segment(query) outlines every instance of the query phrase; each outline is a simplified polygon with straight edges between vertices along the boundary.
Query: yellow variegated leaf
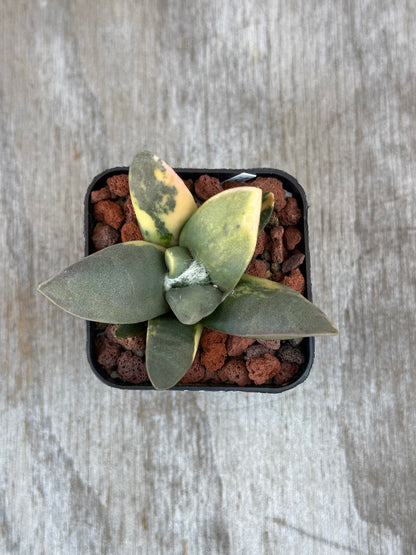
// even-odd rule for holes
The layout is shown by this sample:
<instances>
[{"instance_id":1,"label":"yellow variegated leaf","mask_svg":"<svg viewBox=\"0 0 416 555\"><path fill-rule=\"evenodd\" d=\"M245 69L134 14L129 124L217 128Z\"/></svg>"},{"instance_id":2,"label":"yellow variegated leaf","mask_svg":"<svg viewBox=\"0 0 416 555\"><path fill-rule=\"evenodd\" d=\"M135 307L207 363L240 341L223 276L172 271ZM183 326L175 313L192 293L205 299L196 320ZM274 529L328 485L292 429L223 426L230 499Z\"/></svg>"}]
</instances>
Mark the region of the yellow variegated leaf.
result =
<instances>
[{"instance_id":1,"label":"yellow variegated leaf","mask_svg":"<svg viewBox=\"0 0 416 555\"><path fill-rule=\"evenodd\" d=\"M262 201L262 192L259 188L249 187L240 187L222 192L212 197L204 203L185 225L180 236L180 246L187 247L195 259L203 264L211 277L212 283L216 285L223 291L229 291L236 285L250 262L256 245Z\"/></svg>"},{"instance_id":2,"label":"yellow variegated leaf","mask_svg":"<svg viewBox=\"0 0 416 555\"><path fill-rule=\"evenodd\" d=\"M142 234L146 241L168 247L177 244L180 231L185 223L197 208L192 195L180 177L162 160L155 155L147 151L142 151L135 156L129 168L129 182L131 199Z\"/></svg>"},{"instance_id":3,"label":"yellow variegated leaf","mask_svg":"<svg viewBox=\"0 0 416 555\"><path fill-rule=\"evenodd\" d=\"M261 209L259 226L258 233L260 234L261 232L266 226L269 221L274 209L274 195L270 192L266 192L268 193L263 193L262 198L262 204Z\"/></svg>"}]
</instances>

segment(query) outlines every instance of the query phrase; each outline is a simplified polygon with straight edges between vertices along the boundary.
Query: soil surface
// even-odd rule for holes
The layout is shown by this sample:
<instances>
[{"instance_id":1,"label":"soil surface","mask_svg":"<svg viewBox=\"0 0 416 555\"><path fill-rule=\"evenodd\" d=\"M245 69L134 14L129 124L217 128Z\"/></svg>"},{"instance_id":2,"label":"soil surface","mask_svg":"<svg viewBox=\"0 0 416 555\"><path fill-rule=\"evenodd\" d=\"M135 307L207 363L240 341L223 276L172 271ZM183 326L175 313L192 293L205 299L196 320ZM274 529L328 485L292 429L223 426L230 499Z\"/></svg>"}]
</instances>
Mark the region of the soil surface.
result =
<instances>
[{"instance_id":1,"label":"soil surface","mask_svg":"<svg viewBox=\"0 0 416 555\"><path fill-rule=\"evenodd\" d=\"M194 362L179 384L223 385L238 386L258 385L281 386L293 380L305 358L299 340L280 341L276 340L267 341L242 338L204 329ZM223 190L244 185L257 186L265 192L272 191L275 196L274 211L266 228L259 235L253 257L246 271L249 274L282 283L301 293L305 294L305 279L302 271L305 255L301 248L303 236L299 224L302 214L296 199L285 192L279 179L259 177L248 183L226 182L223 187L217 178L204 175L195 181L187 180L185 184L194 195L198 205ZM105 186L91 193L95 225L91 236L96 251L119 242L143 239L134 212L128 190L128 175L121 174L109 178ZM134 338L122 339L114 337L114 324L95 324L98 332L95 342L98 363L104 367L111 377L120 379L127 384L144 384L149 383L145 365L146 349L145 333Z\"/></svg>"}]
</instances>

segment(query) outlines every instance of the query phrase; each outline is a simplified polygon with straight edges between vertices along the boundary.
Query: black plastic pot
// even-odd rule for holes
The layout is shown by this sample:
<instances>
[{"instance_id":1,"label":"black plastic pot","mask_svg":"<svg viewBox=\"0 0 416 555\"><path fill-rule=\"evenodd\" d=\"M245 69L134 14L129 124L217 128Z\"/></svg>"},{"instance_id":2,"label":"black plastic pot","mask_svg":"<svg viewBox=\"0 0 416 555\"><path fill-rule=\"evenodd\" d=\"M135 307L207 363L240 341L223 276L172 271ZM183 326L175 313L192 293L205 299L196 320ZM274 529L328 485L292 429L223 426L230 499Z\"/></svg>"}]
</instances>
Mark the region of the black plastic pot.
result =
<instances>
[{"instance_id":1,"label":"black plastic pot","mask_svg":"<svg viewBox=\"0 0 416 555\"><path fill-rule=\"evenodd\" d=\"M195 181L200 176L206 174L217 178L222 182L233 177L242 172L252 173L259 177L274 177L281 181L285 190L295 197L302 212L303 220L299 224L304 237L299 245L300 250L305 253L305 260L301 268L305 278L306 286L305 297L312 302L310 271L310 257L308 241L307 205L305 193L295 178L280 170L267 168L233 169L190 169L174 168L180 177L185 180L191 179ZM170 389L175 390L214 391L236 391L274 393L280 393L296 386L305 381L310 372L314 356L314 338L310 337L303 340L300 346L306 361L300 365L298 372L291 381L281 386L263 385L250 385L242 387L234 385L211 385L203 384L177 385ZM111 377L107 371L98 363L95 347L95 339L98 332L95 323L87 321L87 356L92 369L98 378L107 385L112 387L129 390L154 390L153 386L149 384L127 384L120 379ZM91 191L100 189L105 186L108 178L120 174L128 174L128 167L117 167L105 171L94 178L87 191L85 199L85 222L84 226L85 248L85 256L95 251L91 239L94 223L90 199Z\"/></svg>"}]
</instances>

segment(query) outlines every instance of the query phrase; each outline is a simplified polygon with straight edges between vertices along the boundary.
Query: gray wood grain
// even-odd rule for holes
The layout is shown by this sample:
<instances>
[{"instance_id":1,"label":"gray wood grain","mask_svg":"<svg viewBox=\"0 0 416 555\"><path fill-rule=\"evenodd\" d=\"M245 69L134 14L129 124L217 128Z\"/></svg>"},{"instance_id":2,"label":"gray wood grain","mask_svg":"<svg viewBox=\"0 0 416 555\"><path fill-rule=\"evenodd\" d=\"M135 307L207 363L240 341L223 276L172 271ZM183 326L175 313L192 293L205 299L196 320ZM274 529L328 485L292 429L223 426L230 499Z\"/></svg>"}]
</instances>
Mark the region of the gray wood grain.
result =
<instances>
[{"instance_id":1,"label":"gray wood grain","mask_svg":"<svg viewBox=\"0 0 416 555\"><path fill-rule=\"evenodd\" d=\"M1 127L0 258L2 293L0 300L2 369L0 479L1 553L68 554L201 554L416 553L416 390L414 373L416 356L416 295L415 80L416 4L410 1L271 1L94 1L4 0L0 4L0 123ZM339 325L340 338L318 339L313 373L303 386L280 396L241 393L125 392L107 389L91 374L86 360L84 324L57 310L35 292L36 284L83 255L82 198L93 175L108 167L126 164L139 148L152 149L174 166L215 167L272 166L293 173L308 192L314 300Z\"/></svg>"}]
</instances>

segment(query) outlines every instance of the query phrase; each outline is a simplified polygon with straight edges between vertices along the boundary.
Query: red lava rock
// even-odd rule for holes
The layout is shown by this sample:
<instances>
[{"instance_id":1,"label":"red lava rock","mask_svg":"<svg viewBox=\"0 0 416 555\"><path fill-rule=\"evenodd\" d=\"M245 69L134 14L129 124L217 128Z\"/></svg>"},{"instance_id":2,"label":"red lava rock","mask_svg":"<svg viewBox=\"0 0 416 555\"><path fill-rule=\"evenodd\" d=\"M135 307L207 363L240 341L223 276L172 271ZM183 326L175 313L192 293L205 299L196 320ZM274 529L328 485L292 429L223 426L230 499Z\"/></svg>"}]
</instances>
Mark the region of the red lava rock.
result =
<instances>
[{"instance_id":1,"label":"red lava rock","mask_svg":"<svg viewBox=\"0 0 416 555\"><path fill-rule=\"evenodd\" d=\"M131 351L124 351L120 356L118 360L117 371L121 378L126 381L136 384L140 384L149 380L145 364L143 358L133 354Z\"/></svg>"},{"instance_id":2,"label":"red lava rock","mask_svg":"<svg viewBox=\"0 0 416 555\"><path fill-rule=\"evenodd\" d=\"M280 269L272 273L272 280L276 282L281 282L282 279L283 281L284 275L283 273Z\"/></svg>"},{"instance_id":3,"label":"red lava rock","mask_svg":"<svg viewBox=\"0 0 416 555\"><path fill-rule=\"evenodd\" d=\"M216 194L220 193L223 189L221 186L220 182L217 178L206 175L202 175L196 180L195 185L195 192L198 197L202 200L206 201L207 200Z\"/></svg>"},{"instance_id":4,"label":"red lava rock","mask_svg":"<svg viewBox=\"0 0 416 555\"><path fill-rule=\"evenodd\" d=\"M273 350L268 347L264 345L259 344L256 344L249 346L246 351L246 359L258 358L264 355L265 354L272 354Z\"/></svg>"},{"instance_id":5,"label":"red lava rock","mask_svg":"<svg viewBox=\"0 0 416 555\"><path fill-rule=\"evenodd\" d=\"M243 354L250 345L253 344L255 340L251 338L246 338L235 336L229 336L226 343L227 352L229 356L237 356Z\"/></svg>"},{"instance_id":6,"label":"red lava rock","mask_svg":"<svg viewBox=\"0 0 416 555\"><path fill-rule=\"evenodd\" d=\"M266 264L263 260L253 259L248 266L245 273L258 277L262 278L266 278L267 276L267 271L268 269Z\"/></svg>"},{"instance_id":7,"label":"red lava rock","mask_svg":"<svg viewBox=\"0 0 416 555\"><path fill-rule=\"evenodd\" d=\"M201 357L201 362L206 369L208 371L212 372L217 370L222 367L225 361L227 353L225 345L228 335L208 329L205 329L202 334L200 344L203 350Z\"/></svg>"},{"instance_id":8,"label":"red lava rock","mask_svg":"<svg viewBox=\"0 0 416 555\"><path fill-rule=\"evenodd\" d=\"M116 196L121 197L129 195L129 183L127 174L120 174L107 178L107 184L111 193Z\"/></svg>"},{"instance_id":9,"label":"red lava rock","mask_svg":"<svg viewBox=\"0 0 416 555\"><path fill-rule=\"evenodd\" d=\"M227 355L226 348L224 342L220 343L212 343L206 346L203 351L201 357L201 361L204 367L209 371L215 371L221 368L224 364Z\"/></svg>"},{"instance_id":10,"label":"red lava rock","mask_svg":"<svg viewBox=\"0 0 416 555\"><path fill-rule=\"evenodd\" d=\"M96 220L104 223L111 226L116 229L120 228L124 220L124 214L122 208L116 203L110 200L103 200L94 205L93 215Z\"/></svg>"},{"instance_id":11,"label":"red lava rock","mask_svg":"<svg viewBox=\"0 0 416 555\"><path fill-rule=\"evenodd\" d=\"M90 198L92 203L94 204L100 201L101 200L106 200L110 198L110 191L108 187L109 186L105 186L98 190L92 191L91 190L91 194Z\"/></svg>"},{"instance_id":12,"label":"red lava rock","mask_svg":"<svg viewBox=\"0 0 416 555\"><path fill-rule=\"evenodd\" d=\"M288 273L297 268L302 264L305 258L305 254L304 254L299 251L295 251L287 260L283 262L282 266L282 270L284 273Z\"/></svg>"},{"instance_id":13,"label":"red lava rock","mask_svg":"<svg viewBox=\"0 0 416 555\"><path fill-rule=\"evenodd\" d=\"M221 368L215 372L220 383L228 382L228 375L226 371L225 372L224 367Z\"/></svg>"},{"instance_id":14,"label":"red lava rock","mask_svg":"<svg viewBox=\"0 0 416 555\"><path fill-rule=\"evenodd\" d=\"M281 365L279 360L275 357L267 353L262 356L258 358L251 359L247 361L247 367L249 376L251 380L253 380L256 385L260 385L272 378L279 372Z\"/></svg>"},{"instance_id":15,"label":"red lava rock","mask_svg":"<svg viewBox=\"0 0 416 555\"><path fill-rule=\"evenodd\" d=\"M117 361L120 354L122 350L121 346L110 341L104 335L100 335L96 337L95 343L97 355L97 359L98 363L104 367L108 371L112 369L117 365Z\"/></svg>"},{"instance_id":16,"label":"red lava rock","mask_svg":"<svg viewBox=\"0 0 416 555\"><path fill-rule=\"evenodd\" d=\"M205 328L203 332L201 337L200 344L203 349L214 343L225 343L229 335Z\"/></svg>"},{"instance_id":17,"label":"red lava rock","mask_svg":"<svg viewBox=\"0 0 416 555\"><path fill-rule=\"evenodd\" d=\"M284 277L280 282L284 285L290 287L298 292L303 295L305 291L305 280L299 268L295 268L297 269L291 271L289 275Z\"/></svg>"},{"instance_id":18,"label":"red lava rock","mask_svg":"<svg viewBox=\"0 0 416 555\"><path fill-rule=\"evenodd\" d=\"M131 221L124 224L121 229L121 238L122 242L141 240L144 240L140 229L136 221Z\"/></svg>"},{"instance_id":19,"label":"red lava rock","mask_svg":"<svg viewBox=\"0 0 416 555\"><path fill-rule=\"evenodd\" d=\"M190 383L194 383L203 381L205 377L205 369L200 360L200 356L201 355L197 354L192 365L183 377L182 376L181 382L185 384Z\"/></svg>"},{"instance_id":20,"label":"red lava rock","mask_svg":"<svg viewBox=\"0 0 416 555\"><path fill-rule=\"evenodd\" d=\"M286 251L284 247L283 240L284 229L282 226L272 227L270 234L272 241L272 246L271 250L272 260L275 263L281 264L284 260L286 255Z\"/></svg>"},{"instance_id":21,"label":"red lava rock","mask_svg":"<svg viewBox=\"0 0 416 555\"><path fill-rule=\"evenodd\" d=\"M301 241L302 237L302 232L296 227L292 225L286 228L284 234L284 242L286 247L289 251L294 250L298 243Z\"/></svg>"},{"instance_id":22,"label":"red lava rock","mask_svg":"<svg viewBox=\"0 0 416 555\"><path fill-rule=\"evenodd\" d=\"M125 349L130 350L141 350L145 349L146 341L146 336L144 333L135 337L123 338L116 337L114 332L118 324L111 324L106 327L105 334L107 338L111 341L120 345Z\"/></svg>"},{"instance_id":23,"label":"red lava rock","mask_svg":"<svg viewBox=\"0 0 416 555\"><path fill-rule=\"evenodd\" d=\"M280 340L276 339L277 340L265 340L259 339L257 340L259 344L264 346L272 350L276 350L280 348Z\"/></svg>"},{"instance_id":24,"label":"red lava rock","mask_svg":"<svg viewBox=\"0 0 416 555\"><path fill-rule=\"evenodd\" d=\"M280 360L282 361L300 364L305 361L304 355L299 347L295 347L287 343L283 344L277 354Z\"/></svg>"},{"instance_id":25,"label":"red lava rock","mask_svg":"<svg viewBox=\"0 0 416 555\"><path fill-rule=\"evenodd\" d=\"M285 192L282 183L278 179L269 177L258 177L250 182L249 185L258 187L264 192L272 192L274 195L274 208L278 211L283 209L286 203Z\"/></svg>"},{"instance_id":26,"label":"red lava rock","mask_svg":"<svg viewBox=\"0 0 416 555\"><path fill-rule=\"evenodd\" d=\"M104 248L115 244L120 241L120 233L112 227L108 225L100 225L96 227L91 239L94 245L97 250L100 250Z\"/></svg>"},{"instance_id":27,"label":"red lava rock","mask_svg":"<svg viewBox=\"0 0 416 555\"><path fill-rule=\"evenodd\" d=\"M284 208L278 212L278 216L280 224L285 226L294 225L298 223L302 216L301 211L298 206L296 199L293 197L288 197L286 204Z\"/></svg>"},{"instance_id":28,"label":"red lava rock","mask_svg":"<svg viewBox=\"0 0 416 555\"><path fill-rule=\"evenodd\" d=\"M206 370L205 372L205 376L203 380L204 381L209 381L213 383L214 384L218 384L222 382L221 375L220 377L219 372Z\"/></svg>"},{"instance_id":29,"label":"red lava rock","mask_svg":"<svg viewBox=\"0 0 416 555\"><path fill-rule=\"evenodd\" d=\"M275 227L279 225L279 221L278 217L277 212L278 211L274 210L270 217L268 224L267 223L268 227Z\"/></svg>"},{"instance_id":30,"label":"red lava rock","mask_svg":"<svg viewBox=\"0 0 416 555\"><path fill-rule=\"evenodd\" d=\"M228 360L218 373L220 377L224 381L229 381L235 383L240 386L248 385L251 381L249 377L245 362L241 358L233 357Z\"/></svg>"},{"instance_id":31,"label":"red lava rock","mask_svg":"<svg viewBox=\"0 0 416 555\"><path fill-rule=\"evenodd\" d=\"M273 381L275 385L282 385L286 383L292 379L297 373L299 368L298 364L291 362L283 361L280 368L279 372L274 376Z\"/></svg>"},{"instance_id":32,"label":"red lava rock","mask_svg":"<svg viewBox=\"0 0 416 555\"><path fill-rule=\"evenodd\" d=\"M284 228L281 226L274 226L270 231L270 236L273 242L275 242L280 241L283 237L284 232Z\"/></svg>"},{"instance_id":33,"label":"red lava rock","mask_svg":"<svg viewBox=\"0 0 416 555\"><path fill-rule=\"evenodd\" d=\"M123 206L125 221L126 223L131 222L136 222L137 224L137 220L133 206L130 196L125 200L124 207Z\"/></svg>"},{"instance_id":34,"label":"red lava rock","mask_svg":"<svg viewBox=\"0 0 416 555\"><path fill-rule=\"evenodd\" d=\"M256 247L253 256L254 258L263 253L265 249L268 239L266 232L263 230L259 235L257 239Z\"/></svg>"},{"instance_id":35,"label":"red lava rock","mask_svg":"<svg viewBox=\"0 0 416 555\"><path fill-rule=\"evenodd\" d=\"M267 277L267 264L261 260L257 260L257 258L255 258L255 259L251 261L249 265L248 265L245 273L251 275L249 276L253 276L265 278Z\"/></svg>"},{"instance_id":36,"label":"red lava rock","mask_svg":"<svg viewBox=\"0 0 416 555\"><path fill-rule=\"evenodd\" d=\"M183 180L186 186L191 193L194 193L195 187L194 189L194 184L192 179L187 179L189 180Z\"/></svg>"},{"instance_id":37,"label":"red lava rock","mask_svg":"<svg viewBox=\"0 0 416 555\"><path fill-rule=\"evenodd\" d=\"M285 192L282 184L278 179L274 178L263 177L259 177L247 183L243 183L235 181L226 181L223 185L224 190L244 186L254 186L260 188L264 192L272 192L274 195L274 207L276 211L283 209L286 203Z\"/></svg>"}]
</instances>

